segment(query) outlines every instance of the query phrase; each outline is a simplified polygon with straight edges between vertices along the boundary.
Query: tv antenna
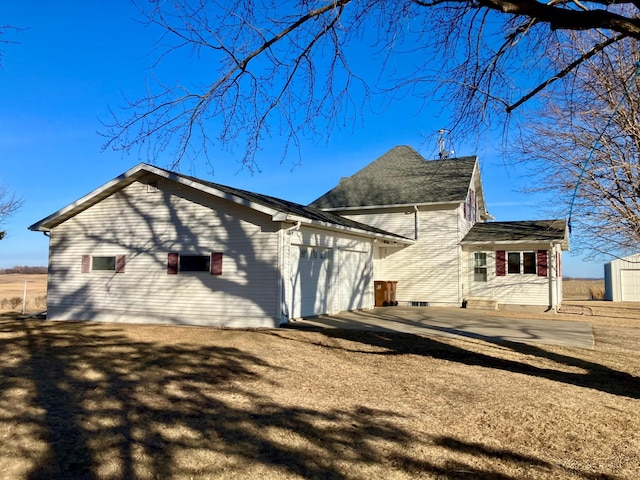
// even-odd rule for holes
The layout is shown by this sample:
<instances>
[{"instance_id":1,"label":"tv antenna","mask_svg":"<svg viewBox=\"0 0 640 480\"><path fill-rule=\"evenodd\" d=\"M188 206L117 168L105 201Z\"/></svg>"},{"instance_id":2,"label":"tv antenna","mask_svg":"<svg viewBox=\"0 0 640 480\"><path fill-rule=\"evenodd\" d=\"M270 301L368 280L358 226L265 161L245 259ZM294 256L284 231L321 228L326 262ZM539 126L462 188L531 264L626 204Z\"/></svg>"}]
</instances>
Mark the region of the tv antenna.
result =
<instances>
[{"instance_id":1,"label":"tv antenna","mask_svg":"<svg viewBox=\"0 0 640 480\"><path fill-rule=\"evenodd\" d=\"M440 129L438 132L438 143L439 159L446 159L455 154L450 137L449 136L450 131L445 129Z\"/></svg>"}]
</instances>

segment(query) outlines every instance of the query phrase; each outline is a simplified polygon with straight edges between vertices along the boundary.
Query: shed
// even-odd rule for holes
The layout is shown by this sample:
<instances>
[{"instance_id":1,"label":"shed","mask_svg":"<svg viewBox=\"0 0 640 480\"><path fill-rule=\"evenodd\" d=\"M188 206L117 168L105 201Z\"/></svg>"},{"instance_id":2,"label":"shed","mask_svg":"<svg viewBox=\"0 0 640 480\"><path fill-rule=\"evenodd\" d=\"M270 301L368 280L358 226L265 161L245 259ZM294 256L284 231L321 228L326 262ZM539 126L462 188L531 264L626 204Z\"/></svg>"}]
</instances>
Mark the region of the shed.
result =
<instances>
[{"instance_id":1,"label":"shed","mask_svg":"<svg viewBox=\"0 0 640 480\"><path fill-rule=\"evenodd\" d=\"M604 265L605 285L605 299L611 301L640 302L640 253L608 262Z\"/></svg>"}]
</instances>

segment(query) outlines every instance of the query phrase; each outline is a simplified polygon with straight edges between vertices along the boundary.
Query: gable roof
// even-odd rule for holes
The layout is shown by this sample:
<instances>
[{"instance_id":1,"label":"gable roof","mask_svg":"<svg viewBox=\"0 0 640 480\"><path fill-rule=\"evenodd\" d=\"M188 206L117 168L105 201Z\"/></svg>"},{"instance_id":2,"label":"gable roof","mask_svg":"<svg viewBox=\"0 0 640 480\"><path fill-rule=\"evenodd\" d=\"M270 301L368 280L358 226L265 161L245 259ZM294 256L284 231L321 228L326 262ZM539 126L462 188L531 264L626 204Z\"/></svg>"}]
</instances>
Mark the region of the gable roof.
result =
<instances>
[{"instance_id":1,"label":"gable roof","mask_svg":"<svg viewBox=\"0 0 640 480\"><path fill-rule=\"evenodd\" d=\"M373 236L382 237L403 243L412 244L413 240L355 221L347 219L338 215L273 197L206 181L193 177L173 172L157 167L141 163L78 200L29 227L33 231L49 231L58 225L145 176L150 174L182 184L216 197L221 198L243 205L271 216L273 221L280 222L288 221L314 224L318 226L339 230L351 230Z\"/></svg>"},{"instance_id":2,"label":"gable roof","mask_svg":"<svg viewBox=\"0 0 640 480\"><path fill-rule=\"evenodd\" d=\"M428 161L410 146L397 146L392 149L350 177L342 178L337 186L311 203L312 207L327 209L403 205L417 205L435 203L465 202L477 161L475 156L435 160Z\"/></svg>"},{"instance_id":3,"label":"gable roof","mask_svg":"<svg viewBox=\"0 0 640 480\"><path fill-rule=\"evenodd\" d=\"M535 220L531 221L515 221L497 222L475 223L460 244L502 244L525 243L561 243L563 249L568 250L569 246L567 232L567 224L565 220Z\"/></svg>"}]
</instances>

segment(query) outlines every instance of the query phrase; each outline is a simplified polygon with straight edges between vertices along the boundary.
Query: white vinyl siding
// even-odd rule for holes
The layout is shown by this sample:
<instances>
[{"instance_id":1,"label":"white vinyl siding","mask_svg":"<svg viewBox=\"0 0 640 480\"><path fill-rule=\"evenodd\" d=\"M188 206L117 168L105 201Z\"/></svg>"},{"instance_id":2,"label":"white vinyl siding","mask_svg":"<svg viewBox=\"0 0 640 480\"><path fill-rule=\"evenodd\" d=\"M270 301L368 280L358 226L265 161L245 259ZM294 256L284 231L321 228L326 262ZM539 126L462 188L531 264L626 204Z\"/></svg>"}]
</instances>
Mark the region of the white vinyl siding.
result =
<instances>
[{"instance_id":1,"label":"white vinyl siding","mask_svg":"<svg viewBox=\"0 0 640 480\"><path fill-rule=\"evenodd\" d=\"M431 305L460 305L460 248L458 243L461 239L459 222L461 207L452 206L448 209L421 210L418 214L418 239L415 245L405 248L401 248L391 245L376 244L379 249L375 265L374 280L397 281L396 301L401 305L411 302L427 302ZM402 212L378 216L378 220L374 225L368 215L349 215L352 219L371 224L394 233L399 233L398 226L403 226L405 234L410 231L414 231L414 215Z\"/></svg>"},{"instance_id":2,"label":"white vinyl siding","mask_svg":"<svg viewBox=\"0 0 640 480\"><path fill-rule=\"evenodd\" d=\"M48 316L53 319L93 320L212 325L219 326L275 326L279 319L277 258L278 238L270 218L248 208L168 182L160 182L156 192L151 193L145 183L135 182L54 228L51 233ZM187 255L208 255L212 252L223 252L223 275L212 275L208 272L191 272L187 275L167 275L167 256L171 251ZM126 253L126 273L90 275L80 273L82 255L107 256Z\"/></svg>"},{"instance_id":3,"label":"white vinyl siding","mask_svg":"<svg viewBox=\"0 0 640 480\"><path fill-rule=\"evenodd\" d=\"M614 260L605 264L604 268L606 299L612 301L629 301L636 302L640 301L640 254L636 254L626 257Z\"/></svg>"},{"instance_id":4,"label":"white vinyl siding","mask_svg":"<svg viewBox=\"0 0 640 480\"><path fill-rule=\"evenodd\" d=\"M520 273L507 273L503 275L496 275L496 251L486 251L487 265L487 282L475 282L475 274L474 261L477 251L465 251L463 256L466 260L464 264L463 283L464 298L480 298L496 300L501 304L549 306L554 301L551 297L551 289L556 288L555 300L558 304L562 301L561 292L561 278L556 276L556 264L555 257L556 251L548 255L548 276L540 276L523 272L522 255L520 257ZM515 253L516 248L530 252L536 252L541 249L541 245L519 245L515 247L506 248L506 252ZM505 260L509 259L507 254Z\"/></svg>"}]
</instances>

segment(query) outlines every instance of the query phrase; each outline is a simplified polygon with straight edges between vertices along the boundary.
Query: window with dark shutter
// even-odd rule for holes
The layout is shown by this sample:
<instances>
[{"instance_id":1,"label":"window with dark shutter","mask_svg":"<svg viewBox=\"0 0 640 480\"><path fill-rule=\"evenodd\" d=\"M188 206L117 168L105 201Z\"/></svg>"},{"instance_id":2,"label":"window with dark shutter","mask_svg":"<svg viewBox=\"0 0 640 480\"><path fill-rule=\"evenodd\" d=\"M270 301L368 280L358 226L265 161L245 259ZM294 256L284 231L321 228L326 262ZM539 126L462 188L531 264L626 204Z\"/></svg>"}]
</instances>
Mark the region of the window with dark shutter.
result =
<instances>
[{"instance_id":1,"label":"window with dark shutter","mask_svg":"<svg viewBox=\"0 0 640 480\"><path fill-rule=\"evenodd\" d=\"M499 276L505 276L506 274L506 252L504 251L496 251L496 275Z\"/></svg>"}]
</instances>

